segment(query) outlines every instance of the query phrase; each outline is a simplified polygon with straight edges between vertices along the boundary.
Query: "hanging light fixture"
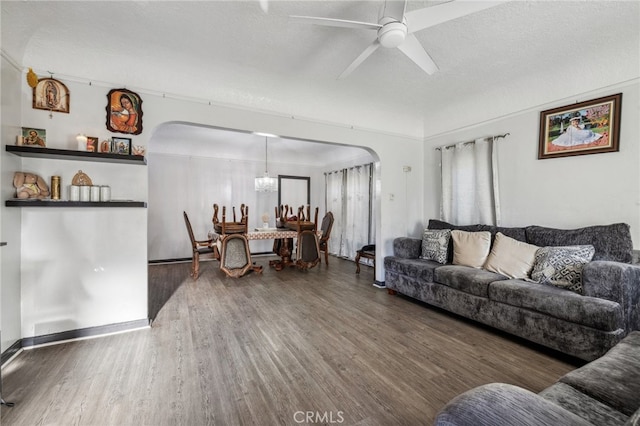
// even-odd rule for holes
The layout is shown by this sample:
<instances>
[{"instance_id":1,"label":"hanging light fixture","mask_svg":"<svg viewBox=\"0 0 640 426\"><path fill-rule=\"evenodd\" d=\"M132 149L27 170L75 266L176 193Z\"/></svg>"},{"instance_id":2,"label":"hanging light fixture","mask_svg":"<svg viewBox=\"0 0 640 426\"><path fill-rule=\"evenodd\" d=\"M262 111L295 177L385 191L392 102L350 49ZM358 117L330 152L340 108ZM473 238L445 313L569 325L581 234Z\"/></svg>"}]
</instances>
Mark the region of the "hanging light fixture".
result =
<instances>
[{"instance_id":1,"label":"hanging light fixture","mask_svg":"<svg viewBox=\"0 0 640 426\"><path fill-rule=\"evenodd\" d=\"M278 191L278 179L269 176L268 167L268 158L267 149L268 139L265 135L265 171L263 176L255 178L255 191L260 192L274 192Z\"/></svg>"}]
</instances>

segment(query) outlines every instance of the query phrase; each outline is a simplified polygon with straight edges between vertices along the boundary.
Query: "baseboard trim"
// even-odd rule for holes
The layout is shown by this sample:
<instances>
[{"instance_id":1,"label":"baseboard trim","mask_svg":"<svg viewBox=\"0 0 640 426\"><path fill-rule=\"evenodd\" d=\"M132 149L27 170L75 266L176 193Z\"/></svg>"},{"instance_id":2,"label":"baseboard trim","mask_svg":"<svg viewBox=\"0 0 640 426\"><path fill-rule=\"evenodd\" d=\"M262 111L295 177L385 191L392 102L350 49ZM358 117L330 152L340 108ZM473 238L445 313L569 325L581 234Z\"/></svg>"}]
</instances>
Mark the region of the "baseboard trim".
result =
<instances>
[{"instance_id":1,"label":"baseboard trim","mask_svg":"<svg viewBox=\"0 0 640 426\"><path fill-rule=\"evenodd\" d=\"M0 366L4 365L7 362L15 356L22 348L22 344L21 340L18 340L15 342L1 354L0 359Z\"/></svg>"},{"instance_id":2,"label":"baseboard trim","mask_svg":"<svg viewBox=\"0 0 640 426\"><path fill-rule=\"evenodd\" d=\"M375 280L373 284L374 287L381 288L386 288L386 285L384 281L381 281Z\"/></svg>"},{"instance_id":3,"label":"baseboard trim","mask_svg":"<svg viewBox=\"0 0 640 426\"><path fill-rule=\"evenodd\" d=\"M65 341L78 340L97 337L149 327L150 325L149 319L143 319L119 323L73 330L39 336L23 338L21 341L21 348L30 348L38 346L60 343Z\"/></svg>"}]
</instances>

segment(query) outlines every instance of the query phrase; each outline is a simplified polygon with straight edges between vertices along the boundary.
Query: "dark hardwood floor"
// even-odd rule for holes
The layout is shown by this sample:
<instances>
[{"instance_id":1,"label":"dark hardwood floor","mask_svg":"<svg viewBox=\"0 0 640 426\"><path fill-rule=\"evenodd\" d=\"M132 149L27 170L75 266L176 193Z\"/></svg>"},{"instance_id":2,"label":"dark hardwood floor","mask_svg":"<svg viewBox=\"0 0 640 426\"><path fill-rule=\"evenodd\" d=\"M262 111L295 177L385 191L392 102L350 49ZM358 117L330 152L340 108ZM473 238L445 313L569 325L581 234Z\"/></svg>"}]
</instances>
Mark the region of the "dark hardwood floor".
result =
<instances>
[{"instance_id":1,"label":"dark hardwood floor","mask_svg":"<svg viewBox=\"0 0 640 426\"><path fill-rule=\"evenodd\" d=\"M331 258L329 267L324 264L305 272L287 268L279 273L266 266L263 274L252 273L239 279L227 278L212 261L201 264L201 276L196 282L189 278L189 263L149 266L149 313L154 320L150 329L26 350L3 369L3 399L16 403L14 407L2 406L1 421L4 425L283 425L311 424L376 425L428 425L445 402L467 389L489 382L508 382L538 392L575 367L572 360L401 296L392 296L372 286L372 268L366 267L356 276L354 262ZM256 259L258 264L268 265L268 257Z\"/></svg>"}]
</instances>

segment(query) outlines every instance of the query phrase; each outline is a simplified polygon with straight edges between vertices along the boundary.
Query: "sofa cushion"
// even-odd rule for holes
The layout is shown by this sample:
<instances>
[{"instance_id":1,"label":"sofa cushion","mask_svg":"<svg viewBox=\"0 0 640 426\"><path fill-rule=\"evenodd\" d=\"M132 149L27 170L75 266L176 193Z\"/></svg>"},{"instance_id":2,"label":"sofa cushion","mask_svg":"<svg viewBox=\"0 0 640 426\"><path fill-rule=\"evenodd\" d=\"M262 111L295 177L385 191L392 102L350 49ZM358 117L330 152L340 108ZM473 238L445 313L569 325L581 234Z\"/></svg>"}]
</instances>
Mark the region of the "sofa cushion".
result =
<instances>
[{"instance_id":1,"label":"sofa cushion","mask_svg":"<svg viewBox=\"0 0 640 426\"><path fill-rule=\"evenodd\" d=\"M538 247L533 245L516 240L498 232L496 236L489 255L484 265L484 269L512 278L528 278L534 265L535 255Z\"/></svg>"},{"instance_id":2,"label":"sofa cushion","mask_svg":"<svg viewBox=\"0 0 640 426\"><path fill-rule=\"evenodd\" d=\"M421 254L421 239L408 237L396 237L393 242L393 252L395 256L403 258L414 259L418 259Z\"/></svg>"},{"instance_id":3,"label":"sofa cushion","mask_svg":"<svg viewBox=\"0 0 640 426\"><path fill-rule=\"evenodd\" d=\"M611 349L602 357L586 365L567 374L559 379L560 382L567 384L593 398L604 403L628 416L632 416L640 407L640 355L640 331L633 331L619 343Z\"/></svg>"},{"instance_id":4,"label":"sofa cushion","mask_svg":"<svg viewBox=\"0 0 640 426\"><path fill-rule=\"evenodd\" d=\"M504 280L508 278L498 274L484 270L466 266L454 265L444 265L434 270L434 281L452 288L478 296L484 297L488 297L488 288L489 284L497 280Z\"/></svg>"},{"instance_id":5,"label":"sofa cushion","mask_svg":"<svg viewBox=\"0 0 640 426\"><path fill-rule=\"evenodd\" d=\"M531 273L531 278L535 281L543 284L547 284L566 289L582 294L582 267L590 261L594 254L594 248L590 245L583 245L581 246L543 247L537 250L533 269Z\"/></svg>"},{"instance_id":6,"label":"sofa cushion","mask_svg":"<svg viewBox=\"0 0 640 426\"><path fill-rule=\"evenodd\" d=\"M516 240L526 242L527 240L525 228L516 228L500 227L480 224L468 225L456 225L446 222L434 219L430 219L428 223L428 229L442 229L461 230L470 232L489 231L493 237L499 232ZM453 262L453 245L449 243L448 258L448 263Z\"/></svg>"},{"instance_id":7,"label":"sofa cushion","mask_svg":"<svg viewBox=\"0 0 640 426\"><path fill-rule=\"evenodd\" d=\"M526 232L527 242L541 247L548 246L585 245L593 245L595 249L593 260L607 260L628 263L632 262L633 245L631 237L629 225L624 223L617 223L617 224L587 227L569 230L556 229L537 226L530 226L526 228Z\"/></svg>"},{"instance_id":8,"label":"sofa cushion","mask_svg":"<svg viewBox=\"0 0 640 426\"><path fill-rule=\"evenodd\" d=\"M422 251L421 258L423 259L436 261L441 264L447 263L448 247L450 238L451 230L447 229L439 230L434 230L426 229L423 231L422 246Z\"/></svg>"},{"instance_id":9,"label":"sofa cushion","mask_svg":"<svg viewBox=\"0 0 640 426\"><path fill-rule=\"evenodd\" d=\"M556 383L538 394L546 399L581 417L594 425L623 425L628 417L622 413L578 391L572 387L563 383Z\"/></svg>"},{"instance_id":10,"label":"sofa cushion","mask_svg":"<svg viewBox=\"0 0 640 426\"><path fill-rule=\"evenodd\" d=\"M489 285L488 296L491 300L517 307L531 310L546 314L573 323L580 324L600 330L609 331L614 331L624 327L624 323L621 306L615 302L597 298L582 296L573 292L550 286L519 280L502 280L493 282Z\"/></svg>"},{"instance_id":11,"label":"sofa cushion","mask_svg":"<svg viewBox=\"0 0 640 426\"><path fill-rule=\"evenodd\" d=\"M409 259L391 256L389 256L384 258L384 265L386 270L395 273L422 280L426 282L432 282L434 277L434 269L442 265L434 261L419 259Z\"/></svg>"},{"instance_id":12,"label":"sofa cushion","mask_svg":"<svg viewBox=\"0 0 640 426\"><path fill-rule=\"evenodd\" d=\"M467 266L475 268L482 268L489 254L491 242L491 237L490 233L486 231L478 232L470 232L458 230L451 231L454 248L453 264Z\"/></svg>"}]
</instances>

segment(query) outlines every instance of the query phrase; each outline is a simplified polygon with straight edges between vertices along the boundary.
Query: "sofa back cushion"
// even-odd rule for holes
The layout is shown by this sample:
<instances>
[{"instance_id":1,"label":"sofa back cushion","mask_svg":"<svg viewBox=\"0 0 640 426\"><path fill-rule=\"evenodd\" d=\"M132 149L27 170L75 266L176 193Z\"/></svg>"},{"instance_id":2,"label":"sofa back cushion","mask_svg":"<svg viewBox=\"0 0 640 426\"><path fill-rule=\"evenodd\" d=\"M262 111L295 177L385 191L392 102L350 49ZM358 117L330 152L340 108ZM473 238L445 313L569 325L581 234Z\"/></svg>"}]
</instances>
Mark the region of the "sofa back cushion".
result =
<instances>
[{"instance_id":1,"label":"sofa back cushion","mask_svg":"<svg viewBox=\"0 0 640 426\"><path fill-rule=\"evenodd\" d=\"M482 268L489 254L491 245L491 235L488 231L472 232L457 230L451 231L454 248L453 264L467 266L474 268Z\"/></svg>"},{"instance_id":2,"label":"sofa back cushion","mask_svg":"<svg viewBox=\"0 0 640 426\"><path fill-rule=\"evenodd\" d=\"M592 260L599 260L614 261L626 263L631 263L632 259L633 245L631 238L629 225L624 223L618 223L610 225L593 226L569 230L557 229L538 226L530 226L526 228L526 234L527 242L540 247L551 246L593 245L596 250Z\"/></svg>"},{"instance_id":3,"label":"sofa back cushion","mask_svg":"<svg viewBox=\"0 0 640 426\"><path fill-rule=\"evenodd\" d=\"M527 242L525 228L516 228L500 227L482 224L466 225L456 225L443 221L434 219L430 219L428 223L428 229L443 229L460 230L470 232L489 231L491 235L491 240L493 241L497 233L500 232L509 237L523 242ZM448 263L452 263L453 259L453 245L450 241L448 252Z\"/></svg>"}]
</instances>

